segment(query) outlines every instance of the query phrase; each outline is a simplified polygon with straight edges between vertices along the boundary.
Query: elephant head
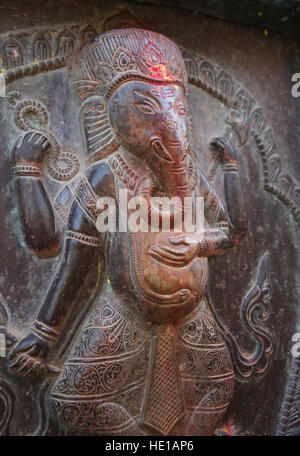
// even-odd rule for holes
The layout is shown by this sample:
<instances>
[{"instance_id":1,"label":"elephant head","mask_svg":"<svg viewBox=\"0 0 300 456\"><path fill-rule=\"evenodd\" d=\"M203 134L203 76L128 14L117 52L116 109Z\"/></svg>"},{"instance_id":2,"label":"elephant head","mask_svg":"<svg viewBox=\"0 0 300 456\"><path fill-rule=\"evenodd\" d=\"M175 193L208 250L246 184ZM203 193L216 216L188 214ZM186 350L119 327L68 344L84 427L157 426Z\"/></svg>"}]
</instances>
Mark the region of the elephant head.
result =
<instances>
[{"instance_id":1,"label":"elephant head","mask_svg":"<svg viewBox=\"0 0 300 456\"><path fill-rule=\"evenodd\" d=\"M99 120L94 122L92 142L95 136L94 131L98 124L99 138L104 130L107 143L103 140L103 157L121 145L132 156L145 166L144 171L135 191L135 196L142 196L147 200L150 216L154 211L161 220L165 214L173 224L177 211L182 215L186 209L190 209L192 190L190 174L193 164L188 137L187 88L187 75L184 60L176 44L161 34L139 29L122 29L104 33L83 48L73 59L71 67L76 90L81 101L97 97L102 101L96 102L103 107L99 115ZM151 198L155 182L158 182L166 197L173 198L172 209L166 215L160 206L152 205Z\"/></svg>"},{"instance_id":2,"label":"elephant head","mask_svg":"<svg viewBox=\"0 0 300 456\"><path fill-rule=\"evenodd\" d=\"M136 191L136 195L145 197L152 212L159 209L152 204L150 199L153 193L154 182L153 175L160 184L166 197L171 198L178 197L178 207L176 207L176 200L170 215L172 223L177 209L181 211L187 208L192 192L191 182L189 172L189 162L188 119L185 92L179 84L161 84L142 81L128 81L120 86L114 92L109 101L108 109L112 126L118 141L127 151L147 165L148 172L139 180ZM159 216L163 218L163 212Z\"/></svg>"}]
</instances>

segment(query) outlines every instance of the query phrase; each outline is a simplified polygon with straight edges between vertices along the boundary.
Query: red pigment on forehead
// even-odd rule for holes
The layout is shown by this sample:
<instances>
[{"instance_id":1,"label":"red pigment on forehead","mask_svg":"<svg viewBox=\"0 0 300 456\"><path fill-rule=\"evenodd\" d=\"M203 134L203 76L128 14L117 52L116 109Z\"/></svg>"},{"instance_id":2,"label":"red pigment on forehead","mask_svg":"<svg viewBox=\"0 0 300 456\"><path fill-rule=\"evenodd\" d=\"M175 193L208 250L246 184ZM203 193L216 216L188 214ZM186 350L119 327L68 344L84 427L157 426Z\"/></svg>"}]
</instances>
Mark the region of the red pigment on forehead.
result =
<instances>
[{"instance_id":1,"label":"red pigment on forehead","mask_svg":"<svg viewBox=\"0 0 300 456\"><path fill-rule=\"evenodd\" d=\"M165 65L161 64L157 65L154 65L150 67L151 72L154 79L163 79L171 81L175 81L175 77L167 72L166 67Z\"/></svg>"}]
</instances>

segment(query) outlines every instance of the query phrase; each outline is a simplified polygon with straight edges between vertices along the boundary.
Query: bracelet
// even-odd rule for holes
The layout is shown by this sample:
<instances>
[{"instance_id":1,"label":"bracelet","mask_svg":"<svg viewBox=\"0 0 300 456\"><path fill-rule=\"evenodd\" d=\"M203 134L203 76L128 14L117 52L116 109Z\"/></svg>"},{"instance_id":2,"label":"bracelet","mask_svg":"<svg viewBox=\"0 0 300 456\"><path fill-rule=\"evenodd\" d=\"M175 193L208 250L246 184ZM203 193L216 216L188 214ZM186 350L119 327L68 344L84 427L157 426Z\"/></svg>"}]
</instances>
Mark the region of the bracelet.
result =
<instances>
[{"instance_id":1,"label":"bracelet","mask_svg":"<svg viewBox=\"0 0 300 456\"><path fill-rule=\"evenodd\" d=\"M52 328L44 323L40 322L41 321L36 320L32 326L32 332L44 341L48 343L55 343L58 337L58 335L57 331Z\"/></svg>"},{"instance_id":2,"label":"bracelet","mask_svg":"<svg viewBox=\"0 0 300 456\"><path fill-rule=\"evenodd\" d=\"M84 233L79 232L72 230L67 230L66 233L66 238L69 239L73 239L78 241L84 244L93 246L97 247L101 245L101 243L102 243L100 239L94 236L88 235Z\"/></svg>"},{"instance_id":3,"label":"bracelet","mask_svg":"<svg viewBox=\"0 0 300 456\"><path fill-rule=\"evenodd\" d=\"M40 171L40 167L36 165L33 165L29 163L22 163L14 166L12 169L13 174L17 177L29 176L34 177L39 177L41 176Z\"/></svg>"},{"instance_id":4,"label":"bracelet","mask_svg":"<svg viewBox=\"0 0 300 456\"><path fill-rule=\"evenodd\" d=\"M236 162L231 162L223 164L221 166L222 171L226 173L227 172L239 172L239 170L236 164Z\"/></svg>"},{"instance_id":5,"label":"bracelet","mask_svg":"<svg viewBox=\"0 0 300 456\"><path fill-rule=\"evenodd\" d=\"M215 222L211 225L215 228L223 228L228 229L229 227L229 223L225 221L218 221L220 222Z\"/></svg>"}]
</instances>

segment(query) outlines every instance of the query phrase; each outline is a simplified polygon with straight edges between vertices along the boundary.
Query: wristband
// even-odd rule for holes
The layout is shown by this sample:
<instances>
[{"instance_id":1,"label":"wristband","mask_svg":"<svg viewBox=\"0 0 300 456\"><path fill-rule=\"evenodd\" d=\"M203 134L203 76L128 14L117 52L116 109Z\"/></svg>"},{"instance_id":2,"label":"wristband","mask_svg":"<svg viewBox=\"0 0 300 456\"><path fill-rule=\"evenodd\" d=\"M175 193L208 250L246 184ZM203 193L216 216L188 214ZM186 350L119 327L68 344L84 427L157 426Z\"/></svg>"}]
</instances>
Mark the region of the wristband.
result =
<instances>
[{"instance_id":1,"label":"wristband","mask_svg":"<svg viewBox=\"0 0 300 456\"><path fill-rule=\"evenodd\" d=\"M29 163L20 163L15 165L12 169L14 176L19 177L37 177L37 178L41 177L40 168L38 165L36 165Z\"/></svg>"},{"instance_id":2,"label":"wristband","mask_svg":"<svg viewBox=\"0 0 300 456\"><path fill-rule=\"evenodd\" d=\"M236 162L230 162L221 165L222 171L226 173L229 172L239 172L239 170L237 166Z\"/></svg>"},{"instance_id":3,"label":"wristband","mask_svg":"<svg viewBox=\"0 0 300 456\"><path fill-rule=\"evenodd\" d=\"M33 324L31 329L33 333L45 342L50 343L55 343L58 337L58 335L57 331L52 328L44 323L40 322L41 321L36 320Z\"/></svg>"}]
</instances>

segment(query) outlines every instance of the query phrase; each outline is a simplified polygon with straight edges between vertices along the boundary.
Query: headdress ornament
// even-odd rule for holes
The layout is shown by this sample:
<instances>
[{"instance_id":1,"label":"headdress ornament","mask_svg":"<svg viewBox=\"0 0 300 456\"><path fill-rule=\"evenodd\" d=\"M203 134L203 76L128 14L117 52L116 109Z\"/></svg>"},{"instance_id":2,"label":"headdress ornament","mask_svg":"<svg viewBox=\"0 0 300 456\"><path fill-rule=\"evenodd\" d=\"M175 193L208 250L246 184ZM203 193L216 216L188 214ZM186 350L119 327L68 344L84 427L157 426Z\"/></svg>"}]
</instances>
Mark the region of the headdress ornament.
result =
<instances>
[{"instance_id":1,"label":"headdress ornament","mask_svg":"<svg viewBox=\"0 0 300 456\"><path fill-rule=\"evenodd\" d=\"M184 61L180 51L175 43L163 35L154 32L141 29L130 28L110 31L100 35L85 46L72 57L70 64L71 74L80 102L91 96L96 95L106 98L123 82L133 78L147 81L154 81L162 83L178 83L187 91L187 74Z\"/></svg>"}]
</instances>

